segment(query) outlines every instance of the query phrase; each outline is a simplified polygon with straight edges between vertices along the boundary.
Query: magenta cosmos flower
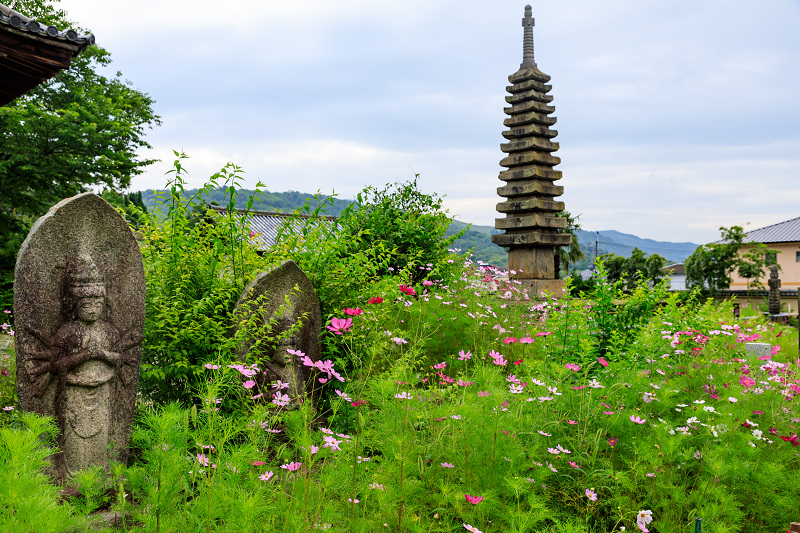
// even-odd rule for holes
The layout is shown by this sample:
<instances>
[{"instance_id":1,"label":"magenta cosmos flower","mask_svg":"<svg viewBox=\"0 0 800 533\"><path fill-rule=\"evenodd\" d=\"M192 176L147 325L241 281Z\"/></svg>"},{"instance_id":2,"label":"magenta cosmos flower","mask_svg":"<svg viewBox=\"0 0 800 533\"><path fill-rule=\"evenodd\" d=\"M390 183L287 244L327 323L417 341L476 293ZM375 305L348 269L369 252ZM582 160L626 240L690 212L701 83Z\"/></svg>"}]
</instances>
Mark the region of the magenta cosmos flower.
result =
<instances>
[{"instance_id":1,"label":"magenta cosmos flower","mask_svg":"<svg viewBox=\"0 0 800 533\"><path fill-rule=\"evenodd\" d=\"M465 497L466 501L470 503L471 504L476 505L485 499L481 496L472 496L466 493Z\"/></svg>"},{"instance_id":2,"label":"magenta cosmos flower","mask_svg":"<svg viewBox=\"0 0 800 533\"><path fill-rule=\"evenodd\" d=\"M381 297L373 297L368 300L369 305L370 304L379 304L384 302L383 298Z\"/></svg>"},{"instance_id":3,"label":"magenta cosmos flower","mask_svg":"<svg viewBox=\"0 0 800 533\"><path fill-rule=\"evenodd\" d=\"M414 296L416 293L413 287L410 287L404 284L399 284L399 288L401 292L410 296Z\"/></svg>"},{"instance_id":4,"label":"magenta cosmos flower","mask_svg":"<svg viewBox=\"0 0 800 533\"><path fill-rule=\"evenodd\" d=\"M644 424L646 421L646 419L640 417L635 415L631 415L630 418L631 421L637 424Z\"/></svg>"},{"instance_id":5,"label":"magenta cosmos flower","mask_svg":"<svg viewBox=\"0 0 800 533\"><path fill-rule=\"evenodd\" d=\"M331 319L331 325L326 326L328 330L338 335L342 335L344 333L349 331L352 325L352 318L340 319L335 317Z\"/></svg>"}]
</instances>

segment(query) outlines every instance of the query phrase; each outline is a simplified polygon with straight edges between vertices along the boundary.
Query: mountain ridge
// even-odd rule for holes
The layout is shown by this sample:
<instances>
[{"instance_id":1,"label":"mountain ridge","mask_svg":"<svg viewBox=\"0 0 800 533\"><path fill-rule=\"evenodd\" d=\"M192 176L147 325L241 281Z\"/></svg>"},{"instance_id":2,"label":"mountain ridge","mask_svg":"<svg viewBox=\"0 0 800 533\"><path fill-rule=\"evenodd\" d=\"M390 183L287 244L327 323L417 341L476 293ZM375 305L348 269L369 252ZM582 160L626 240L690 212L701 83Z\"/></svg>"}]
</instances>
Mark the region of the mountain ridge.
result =
<instances>
[{"instance_id":1,"label":"mountain ridge","mask_svg":"<svg viewBox=\"0 0 800 533\"><path fill-rule=\"evenodd\" d=\"M649 255L657 253L672 263L678 263L683 261L700 245L689 242L658 241L615 230L607 230L595 231L579 229L577 233L579 243L586 257L583 261L570 265L571 268L584 268L595 259L595 243L599 232L598 255L612 253L628 258L635 247ZM468 227L464 235L453 243L453 247L465 251L472 249L474 259L503 268L507 268L507 250L491 242L491 235L502 232L491 226L471 225L453 218L447 236L453 235ZM252 207L253 210L291 212L309 202L312 209L330 197L330 204L327 208L327 215L338 216L352 200L294 191L280 192L261 191L257 195ZM167 195L170 191L150 189L142 192L142 200L150 211L154 206L158 195ZM203 197L206 203L215 202L223 206L228 202L224 189L215 189ZM237 199L237 208L243 208L248 198L254 191L240 188ZM188 198L197 194L198 189L187 189L183 195Z\"/></svg>"}]
</instances>

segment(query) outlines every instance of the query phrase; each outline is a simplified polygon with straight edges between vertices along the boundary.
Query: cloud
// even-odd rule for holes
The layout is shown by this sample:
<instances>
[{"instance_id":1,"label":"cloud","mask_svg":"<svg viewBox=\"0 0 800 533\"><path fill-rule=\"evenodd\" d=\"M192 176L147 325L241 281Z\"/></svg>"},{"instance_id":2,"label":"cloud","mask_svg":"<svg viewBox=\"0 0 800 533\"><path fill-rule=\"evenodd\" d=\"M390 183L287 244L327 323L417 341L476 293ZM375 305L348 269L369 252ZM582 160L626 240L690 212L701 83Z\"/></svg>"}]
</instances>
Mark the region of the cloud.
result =
<instances>
[{"instance_id":1,"label":"cloud","mask_svg":"<svg viewBox=\"0 0 800 533\"><path fill-rule=\"evenodd\" d=\"M161 187L174 149L184 149L192 158L187 163L195 185L230 160L244 168L249 185L261 178L271 190L336 191L351 197L362 187L411 178L418 171L423 189L446 196L445 205L465 220L494 225L501 141L505 88L521 60L522 4L468 0L410 0L401 4L368 0L272 2L161 0L69 1L68 11L82 26L91 28L116 61L111 66L153 97L165 125L149 134L154 156L165 160L134 180L134 188ZM773 0L759 7L743 0L676 0L668 2L565 0L534 5L536 58L540 68L551 75L567 209L579 215L586 229L614 229L662 240L705 242L718 238L717 227L751 221L757 227L797 216L798 197L800 100L795 95L800 79L800 6L795 0Z\"/></svg>"}]
</instances>

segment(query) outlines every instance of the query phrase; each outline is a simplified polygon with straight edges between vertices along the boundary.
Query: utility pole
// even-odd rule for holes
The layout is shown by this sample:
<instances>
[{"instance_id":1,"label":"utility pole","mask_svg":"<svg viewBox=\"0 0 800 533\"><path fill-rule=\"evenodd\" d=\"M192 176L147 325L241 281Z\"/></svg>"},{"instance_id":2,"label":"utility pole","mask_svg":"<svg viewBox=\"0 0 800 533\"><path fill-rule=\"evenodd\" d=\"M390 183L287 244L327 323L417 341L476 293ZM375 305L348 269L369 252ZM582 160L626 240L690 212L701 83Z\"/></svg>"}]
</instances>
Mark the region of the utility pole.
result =
<instances>
[{"instance_id":1,"label":"utility pole","mask_svg":"<svg viewBox=\"0 0 800 533\"><path fill-rule=\"evenodd\" d=\"M597 237L595 243L595 255L596 261L598 258L598 251L599 235L599 231L597 231L596 234Z\"/></svg>"}]
</instances>

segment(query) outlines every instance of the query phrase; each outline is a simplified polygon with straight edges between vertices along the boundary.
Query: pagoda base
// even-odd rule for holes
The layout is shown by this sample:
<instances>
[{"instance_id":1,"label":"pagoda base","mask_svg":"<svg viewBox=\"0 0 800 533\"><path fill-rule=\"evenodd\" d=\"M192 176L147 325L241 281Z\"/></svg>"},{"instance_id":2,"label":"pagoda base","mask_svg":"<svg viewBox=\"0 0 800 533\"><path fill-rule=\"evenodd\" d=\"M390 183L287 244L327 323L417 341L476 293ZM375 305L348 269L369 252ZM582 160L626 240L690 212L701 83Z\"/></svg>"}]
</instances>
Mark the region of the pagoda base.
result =
<instances>
[{"instance_id":1,"label":"pagoda base","mask_svg":"<svg viewBox=\"0 0 800 533\"><path fill-rule=\"evenodd\" d=\"M543 293L547 293L551 297L560 298L565 296L565 288L566 284L565 280L553 279L554 280L531 279L522 279L512 277L513 282L519 282L520 285L513 284L521 290L527 290L528 296L532 299L543 299Z\"/></svg>"},{"instance_id":2,"label":"pagoda base","mask_svg":"<svg viewBox=\"0 0 800 533\"><path fill-rule=\"evenodd\" d=\"M514 247L509 250L508 257L508 264L511 278L524 279L522 278L541 280L553 280L558 277L555 266L555 255L553 247ZM543 232L535 232L534 234L538 234ZM554 232L553 235L559 235Z\"/></svg>"}]
</instances>

